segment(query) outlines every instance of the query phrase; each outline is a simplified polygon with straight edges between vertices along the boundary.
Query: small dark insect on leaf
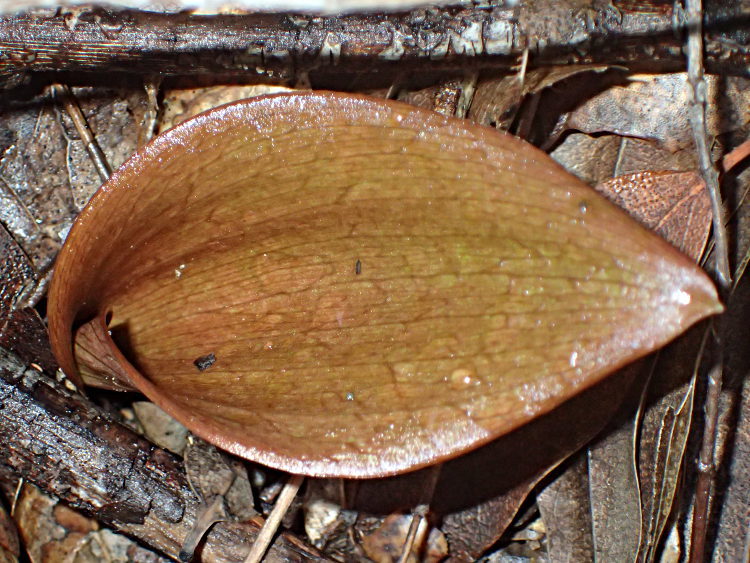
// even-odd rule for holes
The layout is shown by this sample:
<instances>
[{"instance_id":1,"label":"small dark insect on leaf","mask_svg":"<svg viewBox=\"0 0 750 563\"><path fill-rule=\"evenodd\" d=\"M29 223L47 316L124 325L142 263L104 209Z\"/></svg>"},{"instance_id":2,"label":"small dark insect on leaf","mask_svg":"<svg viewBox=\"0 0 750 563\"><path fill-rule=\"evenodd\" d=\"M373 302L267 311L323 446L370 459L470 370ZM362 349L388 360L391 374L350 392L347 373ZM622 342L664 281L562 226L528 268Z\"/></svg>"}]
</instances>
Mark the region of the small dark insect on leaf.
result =
<instances>
[{"instance_id":1,"label":"small dark insect on leaf","mask_svg":"<svg viewBox=\"0 0 750 563\"><path fill-rule=\"evenodd\" d=\"M198 357L193 363L197 367L199 371L204 371L211 367L216 362L216 358L214 353L210 353L203 356Z\"/></svg>"},{"instance_id":2,"label":"small dark insect on leaf","mask_svg":"<svg viewBox=\"0 0 750 563\"><path fill-rule=\"evenodd\" d=\"M355 274L357 275L361 274L361 262L359 259L356 261L355 268Z\"/></svg>"}]
</instances>

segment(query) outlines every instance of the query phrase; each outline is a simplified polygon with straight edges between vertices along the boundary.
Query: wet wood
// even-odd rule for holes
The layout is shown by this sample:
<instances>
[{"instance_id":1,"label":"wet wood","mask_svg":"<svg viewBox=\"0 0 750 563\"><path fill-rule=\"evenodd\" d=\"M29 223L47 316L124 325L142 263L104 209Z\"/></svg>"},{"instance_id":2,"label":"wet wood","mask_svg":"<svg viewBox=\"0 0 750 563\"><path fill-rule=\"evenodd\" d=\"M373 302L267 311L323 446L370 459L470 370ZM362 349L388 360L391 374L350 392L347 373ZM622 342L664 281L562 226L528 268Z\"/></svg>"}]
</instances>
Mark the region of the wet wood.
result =
<instances>
[{"instance_id":1,"label":"wet wood","mask_svg":"<svg viewBox=\"0 0 750 563\"><path fill-rule=\"evenodd\" d=\"M682 13L673 13L672 3L619 1L612 4L595 0L568 0L557 2L526 1L512 7L487 4L477 7L416 10L407 13L317 17L306 15L270 14L206 16L106 10L102 8L40 11L0 17L0 76L6 87L19 84L28 73L56 71L133 73L141 75L178 76L220 75L245 81L282 82L312 80L314 86L325 86L347 74L352 88L363 80L370 86L413 74L453 71L460 74L468 68L506 70L518 64L520 56L528 49L531 65L585 64L598 63L627 66L632 69L661 67L684 68ZM748 64L748 35L741 32L750 12L747 2L737 2L725 7L706 10L706 62L709 70L742 73Z\"/></svg>"},{"instance_id":2,"label":"wet wood","mask_svg":"<svg viewBox=\"0 0 750 563\"><path fill-rule=\"evenodd\" d=\"M104 411L83 397L66 391L62 385L35 370L27 369L14 357L0 350L0 455L0 480L19 475L113 529L124 533L168 556L177 559L184 541L199 515L201 502L189 487L181 459L157 447L116 422ZM220 522L210 530L199 550L202 561L219 562L243 561L258 533L260 522L242 523ZM283 534L276 539L268 555L271 561L301 561L323 559L315 550L290 534Z\"/></svg>"}]
</instances>

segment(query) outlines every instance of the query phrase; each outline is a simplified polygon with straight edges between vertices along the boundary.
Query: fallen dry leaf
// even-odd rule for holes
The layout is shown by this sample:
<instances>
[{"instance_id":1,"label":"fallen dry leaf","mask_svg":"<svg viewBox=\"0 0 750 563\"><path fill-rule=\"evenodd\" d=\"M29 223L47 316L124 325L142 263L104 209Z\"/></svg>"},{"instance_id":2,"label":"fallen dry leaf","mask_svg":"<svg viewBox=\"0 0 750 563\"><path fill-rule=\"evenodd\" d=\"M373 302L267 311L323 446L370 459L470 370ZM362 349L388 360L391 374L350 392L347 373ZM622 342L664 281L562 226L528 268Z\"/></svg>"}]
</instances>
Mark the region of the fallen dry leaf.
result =
<instances>
[{"instance_id":1,"label":"fallen dry leaf","mask_svg":"<svg viewBox=\"0 0 750 563\"><path fill-rule=\"evenodd\" d=\"M627 86L610 88L582 104L569 115L566 124L569 128L590 134L603 132L655 140L672 152L693 145L693 138L687 115L689 90L685 73L634 76ZM708 134L713 136L740 128L750 120L748 79L741 77L706 75L707 99L716 101L708 106L707 122Z\"/></svg>"},{"instance_id":2,"label":"fallen dry leaf","mask_svg":"<svg viewBox=\"0 0 750 563\"><path fill-rule=\"evenodd\" d=\"M510 127L524 98L528 95L537 93L559 82L580 74L589 72L600 73L611 68L606 65L569 65L538 68L527 72L483 80L477 86L468 116L478 123L495 127L506 130Z\"/></svg>"},{"instance_id":3,"label":"fallen dry leaf","mask_svg":"<svg viewBox=\"0 0 750 563\"><path fill-rule=\"evenodd\" d=\"M698 172L644 171L616 177L596 186L597 191L627 211L642 224L660 235L686 254L697 261L702 253L708 239L712 216L710 200L703 181Z\"/></svg>"},{"instance_id":4,"label":"fallen dry leaf","mask_svg":"<svg viewBox=\"0 0 750 563\"><path fill-rule=\"evenodd\" d=\"M202 88L180 89L169 90L164 93L163 110L159 123L160 133L199 113L224 104L262 95L293 91L289 88L279 86L259 84L261 85L219 86Z\"/></svg>"},{"instance_id":5,"label":"fallen dry leaf","mask_svg":"<svg viewBox=\"0 0 750 563\"><path fill-rule=\"evenodd\" d=\"M548 533L547 544L547 551L550 561L562 563L572 563L594 560L594 541L592 531L591 505L588 493L588 465L585 456L579 455L570 462L567 468L537 494L537 504Z\"/></svg>"},{"instance_id":6,"label":"fallen dry leaf","mask_svg":"<svg viewBox=\"0 0 750 563\"><path fill-rule=\"evenodd\" d=\"M153 403L146 401L137 401L132 404L134 413L142 430L142 434L157 445L181 456L186 446L189 432L186 428Z\"/></svg>"},{"instance_id":7,"label":"fallen dry leaf","mask_svg":"<svg viewBox=\"0 0 750 563\"><path fill-rule=\"evenodd\" d=\"M592 530L595 561L635 561L641 539L641 512L633 429L628 423L609 432L589 448L588 453L589 474L588 485L592 518ZM626 368L638 372L643 367L640 362ZM629 390L639 392L640 386L636 385Z\"/></svg>"},{"instance_id":8,"label":"fallen dry leaf","mask_svg":"<svg viewBox=\"0 0 750 563\"><path fill-rule=\"evenodd\" d=\"M674 152L668 151L653 141L607 134L592 136L581 133L570 133L550 155L570 172L592 186L606 181L618 176L649 170L675 172L697 170L699 166L694 150L690 148Z\"/></svg>"},{"instance_id":9,"label":"fallen dry leaf","mask_svg":"<svg viewBox=\"0 0 750 563\"><path fill-rule=\"evenodd\" d=\"M357 96L317 93L271 96L212 110L162 135L115 174L76 221L56 266L49 306L53 347L67 373L76 376L71 329L85 321L99 337L88 342L118 361L111 368L192 430L235 454L299 474L374 477L442 461L488 441L553 408L618 367L663 344L700 318L721 310L712 283L697 267L531 146L509 136L410 107Z\"/></svg>"},{"instance_id":10,"label":"fallen dry leaf","mask_svg":"<svg viewBox=\"0 0 750 563\"><path fill-rule=\"evenodd\" d=\"M100 185L100 179L69 117L48 92L0 112L0 127L9 133L0 146L0 220L22 246L40 278L50 269L57 253L75 217ZM139 119L143 112L145 94L139 90L119 91L77 87L74 91L90 126L113 167L118 166L135 150Z\"/></svg>"},{"instance_id":11,"label":"fallen dry leaf","mask_svg":"<svg viewBox=\"0 0 750 563\"><path fill-rule=\"evenodd\" d=\"M444 464L433 505L434 509L443 515L443 530L448 538L453 554L460 558L476 558L498 541L531 490L562 461L594 438L616 413L632 384L634 374L633 370L623 369L571 399L556 409L482 448Z\"/></svg>"}]
</instances>

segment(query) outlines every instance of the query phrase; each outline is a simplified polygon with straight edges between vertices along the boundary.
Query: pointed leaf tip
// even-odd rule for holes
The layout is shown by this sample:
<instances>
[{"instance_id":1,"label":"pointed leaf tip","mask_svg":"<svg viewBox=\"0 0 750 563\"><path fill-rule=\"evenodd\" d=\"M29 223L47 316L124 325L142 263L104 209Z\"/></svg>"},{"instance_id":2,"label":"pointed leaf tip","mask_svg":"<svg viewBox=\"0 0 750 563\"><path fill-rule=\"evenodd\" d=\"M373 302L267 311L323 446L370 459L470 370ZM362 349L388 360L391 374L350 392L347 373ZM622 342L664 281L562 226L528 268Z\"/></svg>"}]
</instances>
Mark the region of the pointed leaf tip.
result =
<instances>
[{"instance_id":1,"label":"pointed leaf tip","mask_svg":"<svg viewBox=\"0 0 750 563\"><path fill-rule=\"evenodd\" d=\"M709 278L687 259L566 172L540 151L510 136L397 103L344 94L312 93L266 97L214 109L160 136L117 171L79 217L58 260L50 295L50 327L55 354L66 370L76 370L72 332L84 323L111 313L111 321L88 324L100 333L78 345L89 353L85 372L90 380L92 351L100 350L107 376L125 379L202 437L241 456L298 474L367 477L398 473L455 456L546 412L616 368L664 344L695 321L722 310Z\"/></svg>"}]
</instances>

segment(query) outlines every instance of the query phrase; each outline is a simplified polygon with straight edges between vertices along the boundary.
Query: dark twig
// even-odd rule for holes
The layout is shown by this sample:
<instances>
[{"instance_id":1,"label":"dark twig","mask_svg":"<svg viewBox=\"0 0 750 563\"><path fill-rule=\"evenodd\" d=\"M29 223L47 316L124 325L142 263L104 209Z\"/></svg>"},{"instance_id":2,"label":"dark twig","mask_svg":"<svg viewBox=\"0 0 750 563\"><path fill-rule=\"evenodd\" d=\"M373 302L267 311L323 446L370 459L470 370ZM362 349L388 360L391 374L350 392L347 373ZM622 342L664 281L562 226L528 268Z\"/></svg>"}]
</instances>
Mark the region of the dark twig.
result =
<instances>
[{"instance_id":1,"label":"dark twig","mask_svg":"<svg viewBox=\"0 0 750 563\"><path fill-rule=\"evenodd\" d=\"M686 0L688 77L692 95L688 110L700 165L701 173L710 197L713 215L713 238L715 245L715 276L720 286L720 293L726 298L731 282L731 276L725 214L719 186L719 172L711 157L706 125L707 87L704 79L703 56L703 13L701 0ZM719 412L719 404L723 380L722 329L723 324L720 319L715 325L715 348L717 356L709 373L704 406L704 426L699 455L690 547L690 562L704 561L709 523L710 507L715 476L717 471L715 453Z\"/></svg>"},{"instance_id":2,"label":"dark twig","mask_svg":"<svg viewBox=\"0 0 750 563\"><path fill-rule=\"evenodd\" d=\"M705 423L699 456L697 471L696 487L690 547L690 556L689 561L698 563L704 560L706 539L708 531L710 506L716 472L715 451L715 446L717 435L719 411L719 402L722 386L722 363L717 363L709 372L704 409Z\"/></svg>"}]
</instances>

